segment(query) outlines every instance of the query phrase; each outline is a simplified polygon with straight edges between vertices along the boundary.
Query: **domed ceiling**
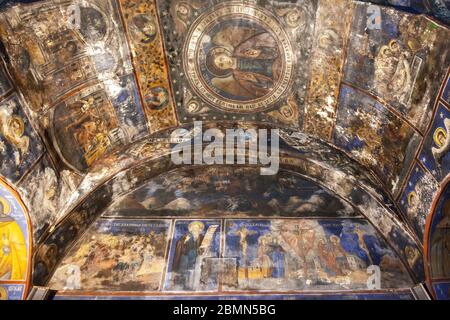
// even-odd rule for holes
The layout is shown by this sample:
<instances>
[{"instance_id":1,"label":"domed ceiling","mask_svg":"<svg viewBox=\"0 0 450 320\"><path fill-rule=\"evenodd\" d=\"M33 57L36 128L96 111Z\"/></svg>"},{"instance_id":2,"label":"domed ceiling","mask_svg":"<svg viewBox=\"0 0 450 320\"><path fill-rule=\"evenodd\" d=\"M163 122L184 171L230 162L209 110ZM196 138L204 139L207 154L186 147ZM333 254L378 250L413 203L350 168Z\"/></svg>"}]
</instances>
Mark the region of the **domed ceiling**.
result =
<instances>
[{"instance_id":1,"label":"domed ceiling","mask_svg":"<svg viewBox=\"0 0 450 320\"><path fill-rule=\"evenodd\" d=\"M0 229L7 252L0 253L0 298L23 299L34 285L57 291L56 298L121 298L238 297L242 299L266 296L277 298L377 298L415 299L412 288L425 283L432 298L450 298L448 176L450 169L450 65L449 44L450 2L443 0L362 1L342 0L273 1L257 0L225 1L209 0L53 0L22 3L2 2L0 33L2 59L0 77ZM264 165L251 161L251 154L241 162L233 139L231 164L217 161L217 156L229 152L222 144L214 149L215 163L174 163L175 132L180 133L187 145L200 139L200 154L211 140L225 139L230 129L246 133L273 130L269 142L279 141L279 169L274 175L261 175ZM10 251L22 259L11 259Z\"/></svg>"}]
</instances>

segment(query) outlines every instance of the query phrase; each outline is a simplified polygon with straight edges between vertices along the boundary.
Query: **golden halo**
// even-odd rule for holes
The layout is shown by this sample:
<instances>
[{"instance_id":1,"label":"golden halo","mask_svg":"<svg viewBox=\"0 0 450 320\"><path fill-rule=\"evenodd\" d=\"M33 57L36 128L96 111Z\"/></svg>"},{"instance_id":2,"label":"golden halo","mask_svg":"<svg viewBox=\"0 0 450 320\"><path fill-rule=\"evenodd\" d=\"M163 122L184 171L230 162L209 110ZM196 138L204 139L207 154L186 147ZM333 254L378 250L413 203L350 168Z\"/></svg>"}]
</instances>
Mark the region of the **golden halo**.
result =
<instances>
[{"instance_id":1,"label":"golden halo","mask_svg":"<svg viewBox=\"0 0 450 320\"><path fill-rule=\"evenodd\" d=\"M417 197L417 195L415 191L413 191L409 193L407 197L408 206L409 204L410 206L414 197Z\"/></svg>"},{"instance_id":2,"label":"golden halo","mask_svg":"<svg viewBox=\"0 0 450 320\"><path fill-rule=\"evenodd\" d=\"M3 301L8 300L8 293L6 289L7 288L1 287L0 288L0 301L3 300Z\"/></svg>"},{"instance_id":3,"label":"golden halo","mask_svg":"<svg viewBox=\"0 0 450 320\"><path fill-rule=\"evenodd\" d=\"M22 136L24 134L25 130L25 125L23 121L20 117L16 116L12 116L9 120L8 122L8 126L11 127L12 127L13 123L18 123L19 125L19 134L17 135Z\"/></svg>"},{"instance_id":4,"label":"golden halo","mask_svg":"<svg viewBox=\"0 0 450 320\"><path fill-rule=\"evenodd\" d=\"M445 138L446 140L447 136L447 132L444 128L440 127L438 128L437 128L433 136L434 141L437 146L439 147L443 147L443 143L440 141L439 136L441 133Z\"/></svg>"},{"instance_id":5,"label":"golden halo","mask_svg":"<svg viewBox=\"0 0 450 320\"><path fill-rule=\"evenodd\" d=\"M190 223L188 227L189 232L190 231L194 229L195 228L197 228L201 230L202 232L205 228L205 226L202 222L198 221L197 221Z\"/></svg>"},{"instance_id":6,"label":"golden halo","mask_svg":"<svg viewBox=\"0 0 450 320\"><path fill-rule=\"evenodd\" d=\"M10 213L10 209L11 209L9 204L7 200L2 197L0 197L0 202L3 206L3 214L8 215Z\"/></svg>"}]
</instances>

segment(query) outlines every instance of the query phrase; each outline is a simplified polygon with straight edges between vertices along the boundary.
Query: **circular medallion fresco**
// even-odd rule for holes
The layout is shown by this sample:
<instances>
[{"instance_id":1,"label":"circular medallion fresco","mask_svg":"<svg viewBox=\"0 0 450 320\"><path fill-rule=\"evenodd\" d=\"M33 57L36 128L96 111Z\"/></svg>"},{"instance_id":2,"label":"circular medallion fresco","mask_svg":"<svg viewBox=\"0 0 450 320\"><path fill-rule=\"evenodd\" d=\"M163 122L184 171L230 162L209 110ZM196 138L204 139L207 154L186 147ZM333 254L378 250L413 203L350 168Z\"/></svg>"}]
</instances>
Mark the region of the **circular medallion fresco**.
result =
<instances>
[{"instance_id":1,"label":"circular medallion fresco","mask_svg":"<svg viewBox=\"0 0 450 320\"><path fill-rule=\"evenodd\" d=\"M193 24L187 37L183 58L185 71L193 89L204 101L221 110L233 112L252 112L264 110L269 108L283 97L289 88L293 76L294 56L291 44L287 34L272 14L259 8L234 4L229 4L216 7L199 17Z\"/></svg>"}]
</instances>

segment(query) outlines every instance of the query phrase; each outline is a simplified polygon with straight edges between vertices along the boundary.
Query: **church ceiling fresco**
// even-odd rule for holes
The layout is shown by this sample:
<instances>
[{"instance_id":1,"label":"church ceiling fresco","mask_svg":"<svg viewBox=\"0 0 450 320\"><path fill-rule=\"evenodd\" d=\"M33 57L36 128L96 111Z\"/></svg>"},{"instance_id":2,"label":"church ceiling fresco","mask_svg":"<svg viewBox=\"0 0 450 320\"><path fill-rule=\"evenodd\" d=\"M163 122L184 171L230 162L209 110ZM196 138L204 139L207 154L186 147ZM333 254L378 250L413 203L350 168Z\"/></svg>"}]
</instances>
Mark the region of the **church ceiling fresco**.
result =
<instances>
[{"instance_id":1,"label":"church ceiling fresco","mask_svg":"<svg viewBox=\"0 0 450 320\"><path fill-rule=\"evenodd\" d=\"M31 226L25 207L16 194L6 183L0 180L0 243L1 247L0 256L0 300L22 300L25 296L31 271L30 266L32 249Z\"/></svg>"},{"instance_id":2,"label":"church ceiling fresco","mask_svg":"<svg viewBox=\"0 0 450 320\"><path fill-rule=\"evenodd\" d=\"M175 109L175 103L169 81L169 72L166 59L165 52L161 37L160 26L158 19L156 4L154 1L128 1L124 0L119 2L122 9L123 17L134 63L136 75L142 95L145 113L148 119L150 131L155 132L168 128L177 126L177 117Z\"/></svg>"},{"instance_id":3,"label":"church ceiling fresco","mask_svg":"<svg viewBox=\"0 0 450 320\"><path fill-rule=\"evenodd\" d=\"M224 292L262 290L281 279L285 291L361 289L360 266L384 259L385 288L404 288L425 279L423 258L433 200L449 172L450 117L449 36L450 13L447 0L356 1L348 0L237 1L197 0L47 0L6 6L0 13L1 64L0 69L0 176L14 187L29 210L33 227L26 234L36 242L35 284L46 285L57 268L53 281L61 289L68 285L60 279L69 274L74 281L81 275L82 291L125 291L133 286L147 292L187 292L197 280L196 290L216 294ZM171 164L172 130L182 127L193 136L192 122L204 120L204 129L251 128L280 128L282 149L280 174L268 178L257 175L258 167L182 168ZM135 270L129 261L108 260L111 273L85 256L90 247L106 249L111 239L118 244L129 241L148 249L149 255L135 259L156 259L155 270ZM192 228L210 240L210 249L199 274L179 274L176 243ZM292 226L308 225L317 234L314 251L321 261L300 262L295 253L279 243L283 232L298 235L284 224L292 219ZM344 237L355 233L367 242L354 261L360 268L350 269L352 239ZM26 291L25 285L5 285L0 282L0 296L18 297ZM237 237L247 226L249 255L243 256L243 245ZM446 281L440 281L435 295L446 293ZM332 247L337 257L326 256L325 250ZM78 239L77 250L68 251ZM285 261L278 269L276 259ZM313 271L302 273L309 264Z\"/></svg>"},{"instance_id":4,"label":"church ceiling fresco","mask_svg":"<svg viewBox=\"0 0 450 320\"><path fill-rule=\"evenodd\" d=\"M430 15L448 25L450 24L450 2L447 0L360 0L366 2L370 2L376 4L387 6L392 6L398 9L406 12L417 13L424 13Z\"/></svg>"},{"instance_id":5,"label":"church ceiling fresco","mask_svg":"<svg viewBox=\"0 0 450 320\"><path fill-rule=\"evenodd\" d=\"M449 64L450 58L446 49L447 44L440 40L448 36L448 31L439 27L431 21L416 16L406 15L400 15L391 9L383 9L361 4L356 6L355 10L345 71L344 81L368 91L384 101L396 112L400 114L416 128L423 132L430 120L434 104L442 79L445 75L446 69L441 67ZM376 20L373 24L368 26L367 15L371 8L379 17L381 21Z\"/></svg>"},{"instance_id":6,"label":"church ceiling fresco","mask_svg":"<svg viewBox=\"0 0 450 320\"><path fill-rule=\"evenodd\" d=\"M238 169L219 167L207 169L173 171L158 177L132 193L119 198L103 215L69 254L55 274L49 285L62 290L80 290L89 291L97 289L108 291L192 292L217 292L220 288L229 294L238 291L346 290L364 288L368 277L364 266L375 262L383 266L383 288L400 288L409 286L409 277L401 262L372 227L352 208L341 200L335 198L316 184L292 173L282 172L277 176L254 181L256 168L244 168ZM205 247L204 261L201 267L195 266L189 252L195 250L190 247ZM150 256L136 258L143 251L130 245L135 239L139 239L135 246L146 246ZM265 208L250 197L266 197L268 204ZM145 259L155 260L154 269L146 269ZM180 217L186 215L190 220L170 219L166 217ZM335 256L330 256L331 247L339 248ZM197 234L199 241L191 241L189 235ZM167 238L171 231L172 246L168 245ZM273 219L279 209L283 210L278 219ZM266 209L272 219L263 219ZM169 252L168 259L164 261L165 251ZM245 194L257 190L255 195ZM226 195L219 198L218 192Z\"/></svg>"},{"instance_id":7,"label":"church ceiling fresco","mask_svg":"<svg viewBox=\"0 0 450 320\"><path fill-rule=\"evenodd\" d=\"M74 7L71 1L56 1L24 7L19 6L2 16L2 32L4 45L17 83L22 89L24 94L29 100L30 108L38 119L45 134L51 136L49 144L69 168L77 172L85 172L94 161L115 146L130 143L149 133L131 62L129 50L120 21L118 5L115 1L100 1ZM65 148L72 144L74 148ZM59 17L55 23L55 16Z\"/></svg>"},{"instance_id":8,"label":"church ceiling fresco","mask_svg":"<svg viewBox=\"0 0 450 320\"><path fill-rule=\"evenodd\" d=\"M448 155L448 150L450 147L449 137L450 129L450 110L441 102L438 107L434 121L428 135L425 140L423 148L420 157L421 161L428 170L432 173L436 180L440 181L443 180L450 171Z\"/></svg>"},{"instance_id":9,"label":"church ceiling fresco","mask_svg":"<svg viewBox=\"0 0 450 320\"><path fill-rule=\"evenodd\" d=\"M287 292L309 290L346 290L366 288L368 277L366 270L367 266L375 263L381 265L383 277L381 281L384 289L409 287L411 283L408 274L400 261L377 234L374 229L363 220L303 219L259 220L228 220L202 219L194 220L100 219L78 244L56 272L50 284L52 288L68 291L91 291L96 289L108 291L179 292L219 292L229 294L248 291L257 292ZM172 226L172 244L168 246L168 238ZM201 261L196 263L197 255L201 255ZM164 254L169 251L167 262ZM141 254L144 247L146 254Z\"/></svg>"},{"instance_id":10,"label":"church ceiling fresco","mask_svg":"<svg viewBox=\"0 0 450 320\"><path fill-rule=\"evenodd\" d=\"M311 58L311 71L309 88L305 105L305 110L304 131L319 137L325 140L329 140L332 134L338 101L340 84L342 77L342 72L347 43L351 25L353 5L351 1L344 0L342 1L321 1L318 8L315 35L314 52ZM335 19L336 16L343 17L343 19Z\"/></svg>"},{"instance_id":11,"label":"church ceiling fresco","mask_svg":"<svg viewBox=\"0 0 450 320\"><path fill-rule=\"evenodd\" d=\"M425 171L421 165L415 165L410 178L400 201L402 211L420 239L423 240L426 225L426 221L431 208L434 197L437 193L438 189L438 184L429 172Z\"/></svg>"},{"instance_id":12,"label":"church ceiling fresco","mask_svg":"<svg viewBox=\"0 0 450 320\"><path fill-rule=\"evenodd\" d=\"M439 67L448 63L444 39L448 30L421 16L415 16L382 7L342 0L335 4L323 1L266 4L262 2L249 5L249 12L240 12L243 6L211 1L201 7L197 2L100 1L73 7L70 1L37 2L31 5L17 6L3 13L3 40L14 79L28 99L48 146L72 171L85 172L103 155L118 146L130 143L153 132L177 126L177 119L187 123L193 120L267 122L278 126L303 128L307 132L331 141L340 116L349 107L338 105L342 100L341 80L366 90L384 101L383 105L419 131L426 125L432 111L433 98L445 69ZM411 164L406 162L393 169L391 163L380 163L385 168L379 178L397 181L399 170L408 170ZM372 10L381 18L375 22L365 19ZM220 65L231 63L231 67L220 70L215 63L220 61ZM56 12L60 12L57 23L49 24ZM22 60L27 60L25 73L20 70ZM412 135L401 135L404 145ZM367 147L390 149L382 144ZM346 19L330 19L338 14ZM400 96L388 97L394 92L400 92ZM380 118L391 118L389 111ZM398 195L398 190L391 186L394 195ZM76 19L78 10L83 18ZM422 117L417 112L427 110ZM208 19L211 13L217 17Z\"/></svg>"},{"instance_id":13,"label":"church ceiling fresco","mask_svg":"<svg viewBox=\"0 0 450 320\"><path fill-rule=\"evenodd\" d=\"M309 65L295 62L307 60L311 53L313 31L317 2L313 1L308 2L276 3L272 6L258 6L250 3L245 7L233 2L209 1L205 2L194 1L162 1L158 3L160 10L162 28L173 32L164 32L173 89L177 102L179 118L182 123L190 122L194 119L213 120L244 120L268 122L280 121L287 126L299 127L300 105L304 102ZM294 82L296 90L292 90Z\"/></svg>"},{"instance_id":14,"label":"church ceiling fresco","mask_svg":"<svg viewBox=\"0 0 450 320\"><path fill-rule=\"evenodd\" d=\"M421 150L417 158L417 162L412 168L401 196L398 201L401 209L408 221L412 224L413 228L421 241L426 243L426 231L429 228L427 222L430 218L433 201L437 196L439 187L442 183L448 173L446 161L447 155L447 142L448 130L446 126L446 116L448 113L444 99L448 80L443 82L440 94L440 100L437 101L437 109L435 110L434 119L429 128L426 136L422 143Z\"/></svg>"}]
</instances>

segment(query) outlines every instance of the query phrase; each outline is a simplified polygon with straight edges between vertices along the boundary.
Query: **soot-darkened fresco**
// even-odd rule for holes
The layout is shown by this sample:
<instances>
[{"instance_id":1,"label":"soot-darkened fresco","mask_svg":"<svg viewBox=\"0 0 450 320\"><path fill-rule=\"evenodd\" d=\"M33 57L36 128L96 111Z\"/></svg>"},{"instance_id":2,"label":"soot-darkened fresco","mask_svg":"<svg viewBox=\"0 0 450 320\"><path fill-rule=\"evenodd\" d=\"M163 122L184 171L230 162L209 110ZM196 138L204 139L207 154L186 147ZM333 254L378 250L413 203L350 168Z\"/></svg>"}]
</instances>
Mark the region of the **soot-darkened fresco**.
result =
<instances>
[{"instance_id":1,"label":"soot-darkened fresco","mask_svg":"<svg viewBox=\"0 0 450 320\"><path fill-rule=\"evenodd\" d=\"M335 143L342 148L350 152L357 158L375 171L385 182L390 191L396 194L407 175L407 169L411 164L420 141L417 133L405 122L372 97L350 86L341 86L340 107L338 111L338 119L335 132Z\"/></svg>"},{"instance_id":2,"label":"soot-darkened fresco","mask_svg":"<svg viewBox=\"0 0 450 320\"><path fill-rule=\"evenodd\" d=\"M447 53L445 42L440 41L446 34L446 30L438 27L434 22L409 15L398 15L394 10L361 4L356 6L356 12L354 16L344 80L354 85L369 91L385 101L421 131L425 129L430 120L435 99L438 93L440 84L447 71L441 65L448 65L450 57ZM372 23L368 24L367 15L373 17Z\"/></svg>"},{"instance_id":3,"label":"soot-darkened fresco","mask_svg":"<svg viewBox=\"0 0 450 320\"><path fill-rule=\"evenodd\" d=\"M428 267L429 277L429 281L432 285L435 296L437 299L450 300L450 290L449 286L450 280L450 190L448 182L442 190L433 210L427 235L427 246L425 249L427 253L429 263Z\"/></svg>"},{"instance_id":4,"label":"soot-darkened fresco","mask_svg":"<svg viewBox=\"0 0 450 320\"><path fill-rule=\"evenodd\" d=\"M258 176L259 168L226 168L194 169L188 169L181 171L171 172L160 176L141 188L119 200L105 215L112 217L117 216L126 217L154 215L161 216L219 216L224 214L228 217L245 216L253 217L276 216L294 217L299 215L317 217L326 216L354 217L361 215L348 204L316 184L287 171L283 171L275 176Z\"/></svg>"},{"instance_id":5,"label":"soot-darkened fresco","mask_svg":"<svg viewBox=\"0 0 450 320\"><path fill-rule=\"evenodd\" d=\"M57 220L59 212L64 206L69 197L76 188L76 180L67 169L58 173L48 155L44 155L24 180L20 183L20 189L23 199L26 204L32 211L31 219L33 223L33 229L34 237L36 241L42 236L43 232Z\"/></svg>"},{"instance_id":6,"label":"soot-darkened fresco","mask_svg":"<svg viewBox=\"0 0 450 320\"><path fill-rule=\"evenodd\" d=\"M64 261L63 265L56 273L51 285L56 288L63 290L78 290L82 289L88 291L94 290L133 291L157 291L161 289L162 275L165 269L165 259L170 229L170 221L164 220L124 220L120 219L114 220L99 220L85 236L86 242L82 242L72 251L73 255Z\"/></svg>"},{"instance_id":7,"label":"soot-darkened fresco","mask_svg":"<svg viewBox=\"0 0 450 320\"><path fill-rule=\"evenodd\" d=\"M325 140L329 140L332 134L338 101L340 85L343 76L342 72L346 53L346 46L350 30L352 15L350 13L352 9L351 1L345 0L337 1L321 1L317 12L314 48L314 52L310 61L311 67L311 72L309 86L305 108L304 130ZM335 17L341 17L341 19L335 19Z\"/></svg>"}]
</instances>

